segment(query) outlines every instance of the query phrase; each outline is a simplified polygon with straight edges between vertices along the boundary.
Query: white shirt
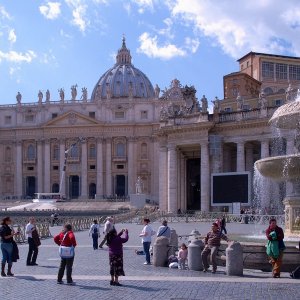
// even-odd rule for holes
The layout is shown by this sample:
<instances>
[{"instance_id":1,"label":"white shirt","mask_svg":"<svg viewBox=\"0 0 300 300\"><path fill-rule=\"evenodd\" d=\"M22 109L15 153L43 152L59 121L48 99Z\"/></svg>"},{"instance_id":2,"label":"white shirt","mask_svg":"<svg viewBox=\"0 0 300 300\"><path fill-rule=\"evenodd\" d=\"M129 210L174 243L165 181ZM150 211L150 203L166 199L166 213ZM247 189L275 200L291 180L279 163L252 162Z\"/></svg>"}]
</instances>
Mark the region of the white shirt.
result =
<instances>
[{"instance_id":1,"label":"white shirt","mask_svg":"<svg viewBox=\"0 0 300 300\"><path fill-rule=\"evenodd\" d=\"M104 226L104 233L107 234L114 228L114 224L110 221L106 221L106 222Z\"/></svg>"},{"instance_id":2,"label":"white shirt","mask_svg":"<svg viewBox=\"0 0 300 300\"><path fill-rule=\"evenodd\" d=\"M157 237L163 236L169 238L170 240L171 236L171 231L169 227L167 226L163 226L165 225L161 226L160 226L158 230Z\"/></svg>"},{"instance_id":3,"label":"white shirt","mask_svg":"<svg viewBox=\"0 0 300 300\"><path fill-rule=\"evenodd\" d=\"M151 238L154 233L155 235L155 233L152 229L150 225L145 225L144 229L143 227L142 234L145 236L142 236L142 243L145 242L151 242Z\"/></svg>"},{"instance_id":4,"label":"white shirt","mask_svg":"<svg viewBox=\"0 0 300 300\"><path fill-rule=\"evenodd\" d=\"M25 232L27 237L28 238L32 238L32 229L35 228L35 225L34 225L30 223L29 222L26 226Z\"/></svg>"},{"instance_id":5,"label":"white shirt","mask_svg":"<svg viewBox=\"0 0 300 300\"><path fill-rule=\"evenodd\" d=\"M89 235L94 233L94 229L97 228L97 232L99 237L100 235L100 225L98 224L92 224L89 231Z\"/></svg>"}]
</instances>

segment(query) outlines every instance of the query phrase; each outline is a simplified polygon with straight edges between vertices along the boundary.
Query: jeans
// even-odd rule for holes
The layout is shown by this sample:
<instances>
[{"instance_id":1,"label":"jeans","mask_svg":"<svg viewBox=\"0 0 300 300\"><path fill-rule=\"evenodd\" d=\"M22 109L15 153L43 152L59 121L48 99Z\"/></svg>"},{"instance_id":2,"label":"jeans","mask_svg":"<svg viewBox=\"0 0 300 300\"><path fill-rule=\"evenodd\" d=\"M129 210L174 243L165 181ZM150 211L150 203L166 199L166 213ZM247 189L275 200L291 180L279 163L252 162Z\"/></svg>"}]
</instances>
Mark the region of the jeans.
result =
<instances>
[{"instance_id":1,"label":"jeans","mask_svg":"<svg viewBox=\"0 0 300 300\"><path fill-rule=\"evenodd\" d=\"M227 231L225 226L221 227L221 233L224 231L225 234L227 234Z\"/></svg>"},{"instance_id":2,"label":"jeans","mask_svg":"<svg viewBox=\"0 0 300 300\"><path fill-rule=\"evenodd\" d=\"M213 268L213 269L215 272L217 268L216 257L219 247L215 246L207 246L209 245L205 246L204 250L203 250L201 255L204 269L209 269L208 258L209 253L211 257L211 261Z\"/></svg>"},{"instance_id":3,"label":"jeans","mask_svg":"<svg viewBox=\"0 0 300 300\"><path fill-rule=\"evenodd\" d=\"M93 248L94 250L98 249L98 236L99 238L98 233L94 233L92 234L93 244Z\"/></svg>"},{"instance_id":4,"label":"jeans","mask_svg":"<svg viewBox=\"0 0 300 300\"><path fill-rule=\"evenodd\" d=\"M34 264L36 263L36 261L38 254L38 248L35 244L33 238L28 237L29 251L28 250L27 261L27 265Z\"/></svg>"},{"instance_id":5,"label":"jeans","mask_svg":"<svg viewBox=\"0 0 300 300\"><path fill-rule=\"evenodd\" d=\"M150 246L151 242L143 242L143 246L146 257L146 262L149 263L150 263Z\"/></svg>"},{"instance_id":6,"label":"jeans","mask_svg":"<svg viewBox=\"0 0 300 300\"><path fill-rule=\"evenodd\" d=\"M72 278L72 269L74 260L74 256L73 258L66 258L68 259L62 258L61 261L58 274L58 282L62 281L63 276L64 276L65 269L66 267L66 271L67 283L71 283L73 281Z\"/></svg>"},{"instance_id":7,"label":"jeans","mask_svg":"<svg viewBox=\"0 0 300 300\"><path fill-rule=\"evenodd\" d=\"M100 244L99 246L101 249L107 240L107 236L106 234L103 240Z\"/></svg>"},{"instance_id":8,"label":"jeans","mask_svg":"<svg viewBox=\"0 0 300 300\"><path fill-rule=\"evenodd\" d=\"M11 243L1 243L2 258L2 262L4 265L7 261L8 264L12 264L12 258L13 248L13 244Z\"/></svg>"}]
</instances>

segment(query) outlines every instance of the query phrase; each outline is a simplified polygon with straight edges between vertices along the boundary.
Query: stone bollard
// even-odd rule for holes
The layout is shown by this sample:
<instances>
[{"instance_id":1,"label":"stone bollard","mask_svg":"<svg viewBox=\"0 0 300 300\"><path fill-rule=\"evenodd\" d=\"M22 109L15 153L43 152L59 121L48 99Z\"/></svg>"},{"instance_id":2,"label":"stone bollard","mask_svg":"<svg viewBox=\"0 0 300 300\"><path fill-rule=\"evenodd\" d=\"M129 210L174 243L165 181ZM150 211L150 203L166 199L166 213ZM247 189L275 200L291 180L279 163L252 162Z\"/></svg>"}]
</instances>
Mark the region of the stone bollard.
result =
<instances>
[{"instance_id":1,"label":"stone bollard","mask_svg":"<svg viewBox=\"0 0 300 300\"><path fill-rule=\"evenodd\" d=\"M189 243L194 240L197 239L201 238L200 237L200 234L198 230L194 229L189 235L188 242Z\"/></svg>"},{"instance_id":2,"label":"stone bollard","mask_svg":"<svg viewBox=\"0 0 300 300\"><path fill-rule=\"evenodd\" d=\"M157 267L164 267L167 265L168 259L169 240L167 237L161 236L156 239L154 244L153 247L153 265Z\"/></svg>"},{"instance_id":3,"label":"stone bollard","mask_svg":"<svg viewBox=\"0 0 300 300\"><path fill-rule=\"evenodd\" d=\"M241 244L238 242L230 242L227 248L226 249L226 274L229 276L242 276L243 274L243 250Z\"/></svg>"},{"instance_id":4,"label":"stone bollard","mask_svg":"<svg viewBox=\"0 0 300 300\"><path fill-rule=\"evenodd\" d=\"M171 255L175 255L175 254L178 249L178 236L175 230L173 229L170 230L171 234L169 246L170 250L169 251L169 256Z\"/></svg>"},{"instance_id":5,"label":"stone bollard","mask_svg":"<svg viewBox=\"0 0 300 300\"><path fill-rule=\"evenodd\" d=\"M195 239L191 241L191 242L188 246L188 268L191 270L198 271L202 271L203 269L203 267L201 255L202 251L204 248L204 244L202 240L197 240Z\"/></svg>"}]
</instances>

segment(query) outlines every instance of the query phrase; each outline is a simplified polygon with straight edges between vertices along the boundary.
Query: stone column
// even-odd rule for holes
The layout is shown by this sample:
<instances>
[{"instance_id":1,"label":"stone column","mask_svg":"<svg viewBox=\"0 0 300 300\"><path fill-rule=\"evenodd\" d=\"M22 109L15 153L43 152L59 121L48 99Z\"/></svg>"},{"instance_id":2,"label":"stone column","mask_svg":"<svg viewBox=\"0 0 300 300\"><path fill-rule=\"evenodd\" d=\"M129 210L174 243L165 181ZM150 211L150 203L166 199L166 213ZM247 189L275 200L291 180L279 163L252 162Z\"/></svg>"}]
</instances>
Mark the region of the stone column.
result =
<instances>
[{"instance_id":1,"label":"stone column","mask_svg":"<svg viewBox=\"0 0 300 300\"><path fill-rule=\"evenodd\" d=\"M135 183L136 179L134 175L134 161L135 157L134 152L134 137L133 139L132 137L128 139L128 151L127 155L128 159L128 193L129 195L134 194L136 193L135 188Z\"/></svg>"},{"instance_id":2,"label":"stone column","mask_svg":"<svg viewBox=\"0 0 300 300\"><path fill-rule=\"evenodd\" d=\"M265 158L270 156L269 151L269 140L264 140L262 141L261 142L261 158Z\"/></svg>"},{"instance_id":3,"label":"stone column","mask_svg":"<svg viewBox=\"0 0 300 300\"><path fill-rule=\"evenodd\" d=\"M286 153L287 155L291 155L295 153L295 150L294 139L295 138L291 137L287 139L286 149ZM293 192L293 186L291 182L286 182L286 195L291 195Z\"/></svg>"},{"instance_id":4,"label":"stone column","mask_svg":"<svg viewBox=\"0 0 300 300\"><path fill-rule=\"evenodd\" d=\"M245 170L245 155L244 142L237 142L237 172L244 172Z\"/></svg>"},{"instance_id":5,"label":"stone column","mask_svg":"<svg viewBox=\"0 0 300 300\"><path fill-rule=\"evenodd\" d=\"M173 212L173 213L177 212L177 155L176 146L174 145L169 145L168 148L168 200L168 212Z\"/></svg>"},{"instance_id":6,"label":"stone column","mask_svg":"<svg viewBox=\"0 0 300 300\"><path fill-rule=\"evenodd\" d=\"M203 142L205 143L201 143L201 164L200 162L201 168L200 172L201 176L201 211L209 211L210 205L210 170L209 157L208 142Z\"/></svg>"},{"instance_id":7,"label":"stone column","mask_svg":"<svg viewBox=\"0 0 300 300\"><path fill-rule=\"evenodd\" d=\"M98 197L103 197L104 193L103 188L103 153L102 142L102 138L98 138L97 141L97 175L96 192Z\"/></svg>"},{"instance_id":8,"label":"stone column","mask_svg":"<svg viewBox=\"0 0 300 300\"><path fill-rule=\"evenodd\" d=\"M81 145L81 197L82 199L86 199L88 198L87 187L87 142L85 141L83 141Z\"/></svg>"},{"instance_id":9,"label":"stone column","mask_svg":"<svg viewBox=\"0 0 300 300\"><path fill-rule=\"evenodd\" d=\"M112 155L111 150L112 152L111 138L107 138L106 141L106 195L108 196L112 195L112 166L111 168Z\"/></svg>"},{"instance_id":10,"label":"stone column","mask_svg":"<svg viewBox=\"0 0 300 300\"><path fill-rule=\"evenodd\" d=\"M156 138L153 138L152 141L152 149L153 149L151 157L151 166L152 164L151 171L151 190L152 200L158 202L159 196L159 174L160 176L159 169L159 147L158 142Z\"/></svg>"},{"instance_id":11,"label":"stone column","mask_svg":"<svg viewBox=\"0 0 300 300\"><path fill-rule=\"evenodd\" d=\"M44 149L44 192L48 193L51 192L50 181L50 173L51 165L50 160L51 162L50 151L50 140L45 140Z\"/></svg>"},{"instance_id":12,"label":"stone column","mask_svg":"<svg viewBox=\"0 0 300 300\"><path fill-rule=\"evenodd\" d=\"M66 175L64 171L65 157L65 152L66 150L65 145L65 141L66 140L62 139L60 141L60 191L62 194L62 195L66 196Z\"/></svg>"},{"instance_id":13,"label":"stone column","mask_svg":"<svg viewBox=\"0 0 300 300\"><path fill-rule=\"evenodd\" d=\"M254 172L253 171L254 164L253 149L253 145L251 144L249 145L247 145L246 150L246 171Z\"/></svg>"},{"instance_id":14,"label":"stone column","mask_svg":"<svg viewBox=\"0 0 300 300\"><path fill-rule=\"evenodd\" d=\"M23 195L23 177L22 160L23 156L22 149L22 141L17 141L16 146L16 174L15 179L16 177L16 194L20 199Z\"/></svg>"},{"instance_id":15,"label":"stone column","mask_svg":"<svg viewBox=\"0 0 300 300\"><path fill-rule=\"evenodd\" d=\"M44 191L43 186L43 151L43 147L42 140L38 140L37 143L37 192L41 193ZM46 173L46 170L45 171Z\"/></svg>"},{"instance_id":16,"label":"stone column","mask_svg":"<svg viewBox=\"0 0 300 300\"><path fill-rule=\"evenodd\" d=\"M167 191L167 184L168 174L167 169L168 171L167 162L167 147L165 146L161 146L159 150L159 203L160 211L165 212L169 211L168 210Z\"/></svg>"}]
</instances>

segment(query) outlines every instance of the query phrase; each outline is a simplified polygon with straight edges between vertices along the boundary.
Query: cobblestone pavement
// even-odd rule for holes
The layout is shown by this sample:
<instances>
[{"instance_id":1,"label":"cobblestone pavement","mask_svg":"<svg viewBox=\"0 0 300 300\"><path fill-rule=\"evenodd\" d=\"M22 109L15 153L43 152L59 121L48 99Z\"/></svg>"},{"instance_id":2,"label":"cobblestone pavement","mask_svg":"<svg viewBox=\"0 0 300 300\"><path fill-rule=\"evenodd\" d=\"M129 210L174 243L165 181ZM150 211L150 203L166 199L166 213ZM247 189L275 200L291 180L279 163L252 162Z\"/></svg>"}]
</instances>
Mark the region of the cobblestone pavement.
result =
<instances>
[{"instance_id":1,"label":"cobblestone pavement","mask_svg":"<svg viewBox=\"0 0 300 300\"><path fill-rule=\"evenodd\" d=\"M124 248L124 267L126 276L121 278L122 287L110 287L109 282L108 254L106 249L94 251L91 245L91 240L86 232L75 233L78 243L73 272L73 279L77 282L76 286L56 285L56 277L59 263L58 248L51 239L42 241L38 259L39 267L29 267L25 266L28 245L19 246L21 259L12 267L16 278L0 278L0 299L29 299L34 300L41 299L45 300L52 299L109 299L113 300L140 299L162 299L166 300L203 299L300 299L300 289L299 281L290 279L287 273L280 279L271 278L270 274L255 270L245 270L243 277L230 277L225 275L223 268L219 268L216 274L184 270L177 270L143 265L144 257L136 255L134 250L140 248L141 244L138 235L143 226L132 224L118 224L117 228L128 228L130 233L130 239ZM210 224L171 224L179 234L189 233L193 229L198 228L203 235L208 229ZM262 230L262 228L240 224L229 224L228 228L231 233L245 232L249 234ZM58 226L52 229L53 235L59 231ZM153 228L157 228L160 224L154 224Z\"/></svg>"}]
</instances>

